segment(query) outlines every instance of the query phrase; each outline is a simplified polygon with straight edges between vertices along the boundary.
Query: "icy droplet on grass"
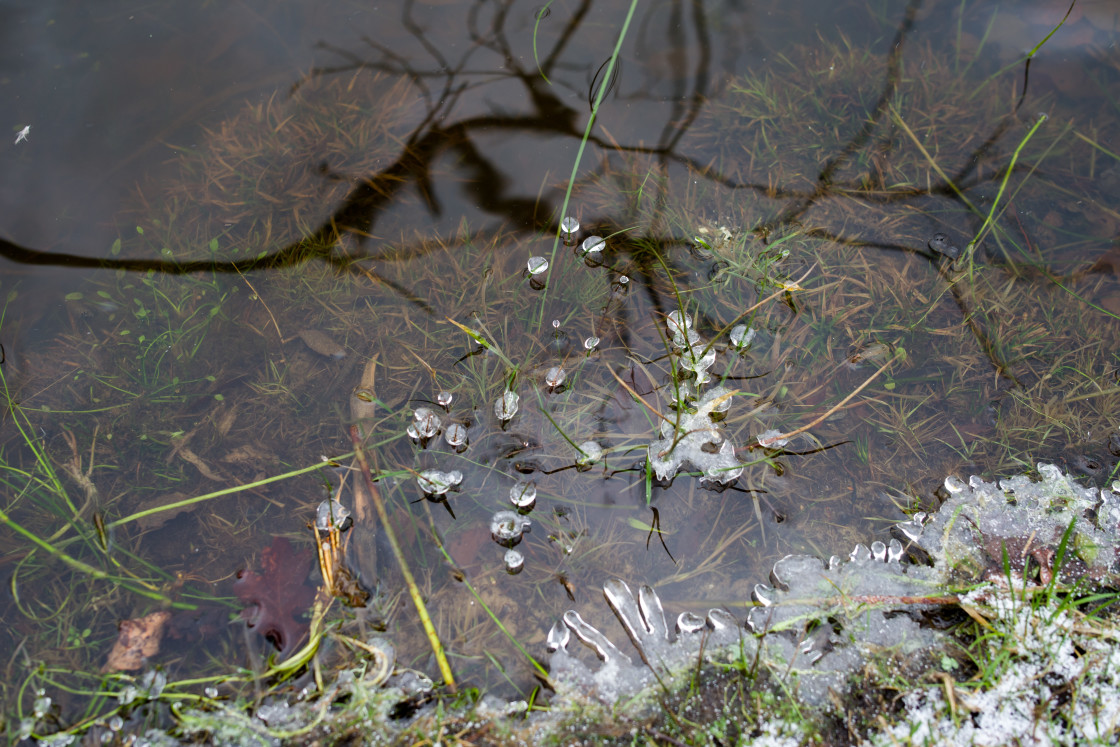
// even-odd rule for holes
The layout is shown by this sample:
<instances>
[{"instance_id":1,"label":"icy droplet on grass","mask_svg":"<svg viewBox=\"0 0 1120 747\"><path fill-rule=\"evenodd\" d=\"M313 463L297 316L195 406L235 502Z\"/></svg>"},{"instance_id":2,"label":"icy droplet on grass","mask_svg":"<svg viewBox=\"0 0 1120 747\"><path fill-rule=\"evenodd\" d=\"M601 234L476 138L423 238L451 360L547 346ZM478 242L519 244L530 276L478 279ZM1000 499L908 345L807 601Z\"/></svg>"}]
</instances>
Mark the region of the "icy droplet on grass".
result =
<instances>
[{"instance_id":1,"label":"icy droplet on grass","mask_svg":"<svg viewBox=\"0 0 1120 747\"><path fill-rule=\"evenodd\" d=\"M522 553L514 549L510 549L505 552L503 560L505 567L508 573L512 575L519 573L523 569L524 563L524 557Z\"/></svg>"},{"instance_id":2,"label":"icy droplet on grass","mask_svg":"<svg viewBox=\"0 0 1120 747\"><path fill-rule=\"evenodd\" d=\"M581 248L584 254L593 254L597 255L605 249L606 245L604 239L598 236L589 236L582 243Z\"/></svg>"},{"instance_id":3,"label":"icy droplet on grass","mask_svg":"<svg viewBox=\"0 0 1120 747\"><path fill-rule=\"evenodd\" d=\"M535 276L539 275L547 270L549 265L548 261L546 258L539 256L534 256L529 258L527 265L528 272L531 276Z\"/></svg>"},{"instance_id":4,"label":"icy droplet on grass","mask_svg":"<svg viewBox=\"0 0 1120 747\"><path fill-rule=\"evenodd\" d=\"M153 700L157 699L162 693L167 683L167 677L161 670L150 670L144 674L139 683L142 692L148 699Z\"/></svg>"},{"instance_id":5,"label":"icy droplet on grass","mask_svg":"<svg viewBox=\"0 0 1120 747\"><path fill-rule=\"evenodd\" d=\"M590 336L584 339L583 345L585 349L589 351L593 350L598 346L600 342L600 338L596 336Z\"/></svg>"},{"instance_id":6,"label":"icy droplet on grass","mask_svg":"<svg viewBox=\"0 0 1120 747\"><path fill-rule=\"evenodd\" d=\"M708 391L704 399L706 403L711 403L711 407L710 414L713 420L717 422L723 419L730 410L733 398L732 390L722 386L717 386Z\"/></svg>"},{"instance_id":7,"label":"icy droplet on grass","mask_svg":"<svg viewBox=\"0 0 1120 747\"><path fill-rule=\"evenodd\" d=\"M747 348L751 343L757 331L742 324L733 327L730 333L730 340L735 348L741 350Z\"/></svg>"},{"instance_id":8,"label":"icy droplet on grass","mask_svg":"<svg viewBox=\"0 0 1120 747\"><path fill-rule=\"evenodd\" d=\"M430 438L438 433L441 425L439 416L432 410L426 407L420 407L415 410L414 415L414 423L416 431L420 438Z\"/></svg>"},{"instance_id":9,"label":"icy droplet on grass","mask_svg":"<svg viewBox=\"0 0 1120 747\"><path fill-rule=\"evenodd\" d=\"M693 320L689 315L683 314L678 310L672 310L667 316L666 325L670 334L675 337L690 330L693 326Z\"/></svg>"},{"instance_id":10,"label":"icy droplet on grass","mask_svg":"<svg viewBox=\"0 0 1120 747\"><path fill-rule=\"evenodd\" d=\"M601 460L603 453L602 447L595 441L589 440L580 444L578 448L581 453L577 454L576 463L579 466L589 466Z\"/></svg>"},{"instance_id":11,"label":"icy droplet on grass","mask_svg":"<svg viewBox=\"0 0 1120 747\"><path fill-rule=\"evenodd\" d=\"M578 220L571 216L561 219L560 226L561 236L566 242L574 240L574 234L579 231L580 225Z\"/></svg>"},{"instance_id":12,"label":"icy droplet on grass","mask_svg":"<svg viewBox=\"0 0 1120 747\"><path fill-rule=\"evenodd\" d=\"M446 409L449 407L453 399L453 393L446 391L442 391L437 394L436 400L438 404Z\"/></svg>"},{"instance_id":13,"label":"icy droplet on grass","mask_svg":"<svg viewBox=\"0 0 1120 747\"><path fill-rule=\"evenodd\" d=\"M716 355L714 348L709 348L705 351L699 351L695 349L682 353L680 364L682 368L695 373L698 383L703 384L707 382L709 378L707 371L715 363Z\"/></svg>"},{"instance_id":14,"label":"icy droplet on grass","mask_svg":"<svg viewBox=\"0 0 1120 747\"><path fill-rule=\"evenodd\" d=\"M457 470L446 473L438 470L426 470L417 475L417 482L426 495L438 496L446 494L451 488L459 484L462 480L463 474Z\"/></svg>"},{"instance_id":15,"label":"icy droplet on grass","mask_svg":"<svg viewBox=\"0 0 1120 747\"><path fill-rule=\"evenodd\" d=\"M672 338L672 346L679 350L689 350L696 346L699 346L702 340L699 334L694 329L688 329L681 333L674 334Z\"/></svg>"},{"instance_id":16,"label":"icy droplet on grass","mask_svg":"<svg viewBox=\"0 0 1120 747\"><path fill-rule=\"evenodd\" d=\"M495 401L494 408L495 416L501 421L508 421L516 414L519 408L519 395L513 391L507 390Z\"/></svg>"},{"instance_id":17,"label":"icy droplet on grass","mask_svg":"<svg viewBox=\"0 0 1120 747\"><path fill-rule=\"evenodd\" d=\"M545 377L545 383L550 389L554 389L562 384L566 378L566 373L562 367L554 366L547 371Z\"/></svg>"},{"instance_id":18,"label":"icy droplet on grass","mask_svg":"<svg viewBox=\"0 0 1120 747\"><path fill-rule=\"evenodd\" d=\"M44 717L51 707L52 701L51 697L44 694L44 691L40 690L33 704L33 713L36 719L40 719Z\"/></svg>"},{"instance_id":19,"label":"icy droplet on grass","mask_svg":"<svg viewBox=\"0 0 1120 747\"><path fill-rule=\"evenodd\" d=\"M508 547L512 547L520 542L523 534L531 529L530 520L513 511L507 510L497 511L492 517L490 526L492 537L498 544Z\"/></svg>"},{"instance_id":20,"label":"icy droplet on grass","mask_svg":"<svg viewBox=\"0 0 1120 747\"><path fill-rule=\"evenodd\" d=\"M317 508L315 526L319 531L328 532L333 528L343 529L348 526L347 521L351 515L349 510L336 500L331 499L321 502Z\"/></svg>"},{"instance_id":21,"label":"icy droplet on grass","mask_svg":"<svg viewBox=\"0 0 1120 747\"><path fill-rule=\"evenodd\" d=\"M788 443L788 439L778 438L782 435L781 431L774 429L766 431L759 435L758 440L759 447L768 448L779 448L783 447Z\"/></svg>"},{"instance_id":22,"label":"icy droplet on grass","mask_svg":"<svg viewBox=\"0 0 1120 747\"><path fill-rule=\"evenodd\" d=\"M523 510L532 508L535 503L537 495L537 490L534 482L528 481L520 481L510 488L509 498L512 504L519 509Z\"/></svg>"},{"instance_id":23,"label":"icy droplet on grass","mask_svg":"<svg viewBox=\"0 0 1120 747\"><path fill-rule=\"evenodd\" d=\"M459 423L451 423L445 431L444 436L447 443L451 446L456 448L465 445L467 441L467 428L463 425Z\"/></svg>"}]
</instances>

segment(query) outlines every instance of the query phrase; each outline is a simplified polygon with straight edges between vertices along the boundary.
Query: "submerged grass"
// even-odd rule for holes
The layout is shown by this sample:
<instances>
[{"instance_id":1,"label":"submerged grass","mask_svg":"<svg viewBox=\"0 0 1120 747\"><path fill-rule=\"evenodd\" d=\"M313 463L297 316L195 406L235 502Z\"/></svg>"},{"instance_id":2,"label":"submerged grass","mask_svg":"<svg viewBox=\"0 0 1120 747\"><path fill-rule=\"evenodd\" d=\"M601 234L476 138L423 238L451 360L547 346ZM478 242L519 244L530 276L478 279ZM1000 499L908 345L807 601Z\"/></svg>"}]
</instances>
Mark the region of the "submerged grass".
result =
<instances>
[{"instance_id":1,"label":"submerged grass","mask_svg":"<svg viewBox=\"0 0 1120 747\"><path fill-rule=\"evenodd\" d=\"M5 442L3 481L17 499L0 514L20 534L19 589L69 566L65 583L20 601L15 614L35 630L10 661L23 690L4 694L26 717L41 685L75 693L49 726L83 729L122 714L134 728L168 724L166 713L115 705L104 695L140 682L130 675L94 675L116 619L139 615L153 595L170 606L215 604L229 622L228 580L263 534L299 535L316 504L343 483L318 457L344 461L363 369L377 372L360 397L365 448L376 455L386 505L356 522L347 558L377 597L364 612L321 603L312 613L312 643L286 664L230 673L247 646L224 633L208 632L209 661L187 653L164 663L172 682L151 700L174 704L179 734L262 741L371 734L392 708L370 627L390 625L398 669L425 668L432 651L445 682L461 689L402 733L464 742L522 738L517 720L475 727L480 691L533 700L545 630L568 606L597 596L606 575L648 581L690 609L738 605L786 552L843 553L925 503L945 473L1020 471L1057 457L1102 481L1114 475L1117 327L1097 309L1120 309L1115 263L1068 265L1090 245L1103 211L1054 200L1058 160L1076 170L1100 155L1105 136L1004 127L1014 103L998 75L977 84L962 76L954 59L921 49L885 89L879 56L842 38L788 50L711 100L681 141L689 166L638 153L609 154L582 180L577 156L559 214L583 204L589 230L611 237L600 259L560 250L548 226L469 226L430 235L335 220L357 181L371 201L417 206L376 163L396 158L421 119L409 84L361 69L349 76L310 76L289 100L258 103L214 129L199 153L182 151L182 178L163 196L150 190L120 251L166 257L170 265L283 255L288 263L263 273L238 264L235 273L124 274L71 301L72 325L7 402L19 437ZM804 711L749 661L736 661L667 699L660 719L606 725L572 714L588 740L698 743L757 735L842 741L869 733L876 712L893 718L900 681L886 675L845 720ZM718 385L734 392L723 428L737 446L791 442L742 456L744 475L720 492L686 474L657 482L645 458L652 438L695 408L681 390ZM533 480L539 496L520 577L505 575L487 522L519 480ZM666 322L671 311L694 318L696 329L717 359L709 386L685 373ZM977 689L994 686L1013 639L998 610L980 613L999 634L973 636ZM420 405L467 427L467 451L403 436ZM281 700L285 681L323 693L316 704L263 726L248 711ZM462 470L464 486L438 502L422 495L414 476L430 468ZM525 248L553 243L546 291L533 291L524 276ZM65 417L81 417L91 457L53 453ZM936 231L967 247L972 271L961 275L928 243ZM406 581L377 549L375 525L394 529ZM54 465L76 461L75 485L96 485L100 500L82 506ZM521 392L521 412L506 425L494 420L493 401L506 389ZM586 144L611 78L609 64L580 145ZM604 447L602 462L577 465L588 439ZM1062 613L1109 598L1049 599ZM757 335L737 349L728 336L740 322ZM407 585L421 624L395 598ZM568 374L558 387L543 381L555 366ZM434 401L441 390L454 394L445 410ZM1064 238L1040 241L1059 222ZM84 589L91 576L112 590Z\"/></svg>"}]
</instances>

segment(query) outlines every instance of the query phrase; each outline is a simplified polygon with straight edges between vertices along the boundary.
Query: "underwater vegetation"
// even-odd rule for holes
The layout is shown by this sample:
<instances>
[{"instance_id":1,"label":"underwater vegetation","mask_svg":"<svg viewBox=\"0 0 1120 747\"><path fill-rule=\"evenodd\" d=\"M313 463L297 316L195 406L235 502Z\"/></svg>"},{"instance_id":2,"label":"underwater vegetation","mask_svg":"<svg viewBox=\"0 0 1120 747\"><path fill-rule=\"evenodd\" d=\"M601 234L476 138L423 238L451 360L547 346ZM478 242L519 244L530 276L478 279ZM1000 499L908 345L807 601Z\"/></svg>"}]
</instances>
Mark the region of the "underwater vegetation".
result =
<instances>
[{"instance_id":1,"label":"underwater vegetation","mask_svg":"<svg viewBox=\"0 0 1120 747\"><path fill-rule=\"evenodd\" d=\"M1030 711L1058 740L1107 736L1109 674L1078 680L1088 656L1111 662L1115 470L1118 439L1116 216L1108 201L1115 116L1071 111L1053 95L1022 109L1017 70L1001 70L978 49L945 50L867 12L882 37L875 46L838 36L797 44L693 97L666 149L581 133L576 113L531 70L508 77L531 92L528 115L470 110L465 64L402 69L391 55L312 70L294 86L207 129L196 147L176 149L176 179L144 185L101 274L69 295L54 340L5 369L3 525L20 543L7 557L15 605L5 611L11 734L66 737L129 734L157 743L408 739L439 733L461 742L563 741L569 727L589 741L731 742L753 736L839 742L942 739L995 727L959 717L968 702ZM479 142L523 131L597 149L569 183L549 172L535 194L510 193ZM1044 634L1015 649L1014 632L1045 622L1079 640L1073 652ZM1012 701L1015 656L1048 688ZM1004 483L945 481L952 474L1017 476ZM923 716L926 730L906 731L902 704ZM619 620L637 651L607 632ZM672 631L661 610L682 610Z\"/></svg>"}]
</instances>

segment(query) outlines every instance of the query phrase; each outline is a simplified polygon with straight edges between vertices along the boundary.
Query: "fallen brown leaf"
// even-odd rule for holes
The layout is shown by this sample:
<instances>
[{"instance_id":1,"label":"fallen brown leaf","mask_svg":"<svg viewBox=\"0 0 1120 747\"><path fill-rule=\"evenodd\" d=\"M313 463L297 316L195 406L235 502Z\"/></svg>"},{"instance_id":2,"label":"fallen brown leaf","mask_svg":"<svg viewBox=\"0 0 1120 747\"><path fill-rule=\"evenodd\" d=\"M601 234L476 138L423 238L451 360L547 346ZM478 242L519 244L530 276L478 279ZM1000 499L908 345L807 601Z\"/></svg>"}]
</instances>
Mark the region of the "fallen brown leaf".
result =
<instances>
[{"instance_id":1,"label":"fallen brown leaf","mask_svg":"<svg viewBox=\"0 0 1120 747\"><path fill-rule=\"evenodd\" d=\"M137 619L124 620L119 625L118 638L109 654L107 662L101 669L102 673L137 670L143 667L145 661L158 653L165 628L172 613L165 611L159 611Z\"/></svg>"}]
</instances>

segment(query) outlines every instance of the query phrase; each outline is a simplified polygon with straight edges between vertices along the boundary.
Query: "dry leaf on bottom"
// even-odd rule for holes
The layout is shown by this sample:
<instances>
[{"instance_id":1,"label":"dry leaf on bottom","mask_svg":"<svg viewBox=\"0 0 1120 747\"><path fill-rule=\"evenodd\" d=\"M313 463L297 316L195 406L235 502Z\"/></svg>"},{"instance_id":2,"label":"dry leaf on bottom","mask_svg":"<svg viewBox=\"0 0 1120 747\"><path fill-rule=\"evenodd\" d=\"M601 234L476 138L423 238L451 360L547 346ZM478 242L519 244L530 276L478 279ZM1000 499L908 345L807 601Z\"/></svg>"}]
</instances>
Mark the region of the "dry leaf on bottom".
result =
<instances>
[{"instance_id":1,"label":"dry leaf on bottom","mask_svg":"<svg viewBox=\"0 0 1120 747\"><path fill-rule=\"evenodd\" d=\"M109 654L106 664L102 667L101 672L132 671L142 668L146 660L157 654L166 625L171 616L171 612L159 611L137 619L125 620L120 623L118 638Z\"/></svg>"}]
</instances>

